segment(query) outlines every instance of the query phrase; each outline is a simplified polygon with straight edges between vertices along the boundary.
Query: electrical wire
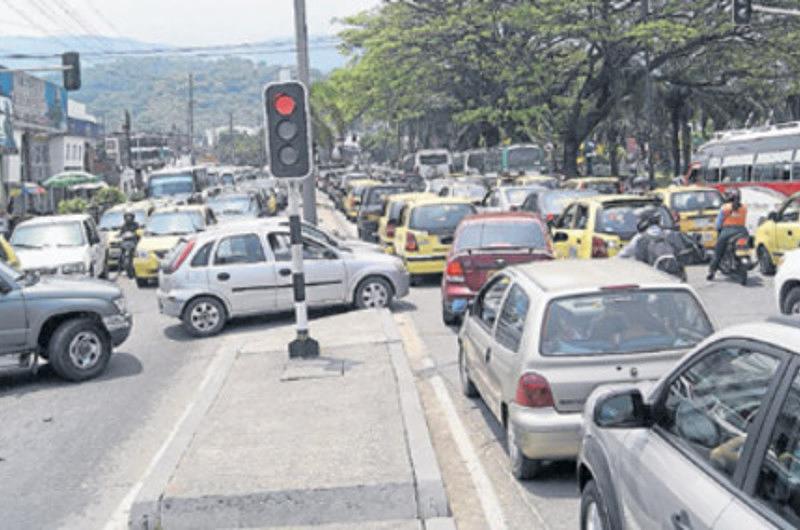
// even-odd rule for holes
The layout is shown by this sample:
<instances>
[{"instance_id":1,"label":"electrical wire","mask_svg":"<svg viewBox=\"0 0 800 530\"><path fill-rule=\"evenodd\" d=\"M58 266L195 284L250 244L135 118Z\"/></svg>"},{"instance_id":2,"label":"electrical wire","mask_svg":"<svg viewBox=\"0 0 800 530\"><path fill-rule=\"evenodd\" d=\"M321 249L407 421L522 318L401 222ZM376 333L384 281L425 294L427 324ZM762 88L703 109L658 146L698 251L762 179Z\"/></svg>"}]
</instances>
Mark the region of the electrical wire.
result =
<instances>
[{"instance_id":1,"label":"electrical wire","mask_svg":"<svg viewBox=\"0 0 800 530\"><path fill-rule=\"evenodd\" d=\"M44 35L53 39L68 49L70 46L51 33L43 26L37 22L35 18L31 18L28 14L13 3L13 0L2 0L5 5L6 5L32 26Z\"/></svg>"},{"instance_id":2,"label":"electrical wire","mask_svg":"<svg viewBox=\"0 0 800 530\"><path fill-rule=\"evenodd\" d=\"M79 36L73 32L70 26L63 17L60 17L51 11L39 0L29 0L29 4L36 10L43 19L47 19L57 30L65 33L67 38L73 41L72 48L79 48L91 43L85 41L82 42ZM94 49L100 49L95 47Z\"/></svg>"},{"instance_id":3,"label":"electrical wire","mask_svg":"<svg viewBox=\"0 0 800 530\"><path fill-rule=\"evenodd\" d=\"M122 37L122 34L112 22L103 13L100 9L96 7L96 6L92 0L85 0L86 5L88 6L91 11L93 11L97 19L103 22L112 32L118 36Z\"/></svg>"},{"instance_id":4,"label":"electrical wire","mask_svg":"<svg viewBox=\"0 0 800 530\"><path fill-rule=\"evenodd\" d=\"M56 0L51 0L48 4L56 7L79 27L85 34L86 39L90 42L94 42L92 46L101 51L107 51L108 49L105 43L95 36L99 33L92 27L86 24L79 16L74 13L69 4L64 0L63 3ZM47 0L35 0L38 1L47 2Z\"/></svg>"}]
</instances>

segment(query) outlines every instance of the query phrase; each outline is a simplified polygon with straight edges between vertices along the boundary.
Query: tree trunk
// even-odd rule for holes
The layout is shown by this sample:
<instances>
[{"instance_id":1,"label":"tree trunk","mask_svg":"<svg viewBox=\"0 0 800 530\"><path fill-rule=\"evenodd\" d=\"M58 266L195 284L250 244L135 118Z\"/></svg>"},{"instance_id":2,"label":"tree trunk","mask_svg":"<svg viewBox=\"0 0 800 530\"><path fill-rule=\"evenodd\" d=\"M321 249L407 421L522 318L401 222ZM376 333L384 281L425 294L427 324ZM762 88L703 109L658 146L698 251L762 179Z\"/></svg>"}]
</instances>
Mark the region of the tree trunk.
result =
<instances>
[{"instance_id":1,"label":"tree trunk","mask_svg":"<svg viewBox=\"0 0 800 530\"><path fill-rule=\"evenodd\" d=\"M691 127L689 125L690 113L687 108L681 118L681 131L683 155L682 174L686 176L691 160L693 144Z\"/></svg>"},{"instance_id":2,"label":"tree trunk","mask_svg":"<svg viewBox=\"0 0 800 530\"><path fill-rule=\"evenodd\" d=\"M681 164L680 133L681 125L681 104L677 103L670 107L671 133L671 147L673 166L673 176L680 176Z\"/></svg>"},{"instance_id":3,"label":"tree trunk","mask_svg":"<svg viewBox=\"0 0 800 530\"><path fill-rule=\"evenodd\" d=\"M580 141L575 134L569 132L564 135L564 150L563 171L566 177L571 178L578 176L578 171L577 160L580 148Z\"/></svg>"}]
</instances>

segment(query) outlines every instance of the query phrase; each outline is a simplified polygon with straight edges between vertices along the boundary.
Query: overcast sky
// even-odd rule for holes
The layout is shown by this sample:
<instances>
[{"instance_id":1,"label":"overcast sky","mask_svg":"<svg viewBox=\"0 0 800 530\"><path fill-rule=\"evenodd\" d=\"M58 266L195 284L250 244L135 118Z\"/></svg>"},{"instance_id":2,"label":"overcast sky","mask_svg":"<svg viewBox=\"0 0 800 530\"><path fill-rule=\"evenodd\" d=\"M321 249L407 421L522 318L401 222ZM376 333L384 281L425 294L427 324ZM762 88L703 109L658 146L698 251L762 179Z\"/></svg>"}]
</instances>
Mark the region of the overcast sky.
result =
<instances>
[{"instance_id":1,"label":"overcast sky","mask_svg":"<svg viewBox=\"0 0 800 530\"><path fill-rule=\"evenodd\" d=\"M202 45L256 41L293 35L293 0L39 0L36 4L26 1L10 0L24 13L18 13L10 9L3 9L0 18L0 33L21 35L42 35L42 28L51 34L85 34L87 27L103 35L131 37L138 40L176 45ZM331 21L335 18L347 16L379 4L381 0L306 0L308 26L310 35L332 35L340 28ZM49 7L47 16L37 9L37 5ZM62 5L73 17L61 10Z\"/></svg>"}]
</instances>

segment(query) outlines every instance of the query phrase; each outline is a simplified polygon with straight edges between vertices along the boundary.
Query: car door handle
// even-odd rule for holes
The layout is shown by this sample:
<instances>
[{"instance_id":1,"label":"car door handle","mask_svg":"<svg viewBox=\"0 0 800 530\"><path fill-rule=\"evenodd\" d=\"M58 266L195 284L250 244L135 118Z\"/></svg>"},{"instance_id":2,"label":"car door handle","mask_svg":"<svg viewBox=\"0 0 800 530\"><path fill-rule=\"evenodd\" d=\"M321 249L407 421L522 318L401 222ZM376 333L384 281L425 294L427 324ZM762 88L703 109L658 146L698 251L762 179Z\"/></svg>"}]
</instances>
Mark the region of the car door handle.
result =
<instances>
[{"instance_id":1,"label":"car door handle","mask_svg":"<svg viewBox=\"0 0 800 530\"><path fill-rule=\"evenodd\" d=\"M291 269L285 268L283 268L278 271L280 276L286 277L287 276L291 275Z\"/></svg>"},{"instance_id":2,"label":"car door handle","mask_svg":"<svg viewBox=\"0 0 800 530\"><path fill-rule=\"evenodd\" d=\"M484 358L486 363L489 363L491 359L491 348L487 348L484 353Z\"/></svg>"},{"instance_id":3,"label":"car door handle","mask_svg":"<svg viewBox=\"0 0 800 530\"><path fill-rule=\"evenodd\" d=\"M217 279L221 281L226 281L230 279L230 274L225 272L222 272L217 275Z\"/></svg>"},{"instance_id":4,"label":"car door handle","mask_svg":"<svg viewBox=\"0 0 800 530\"><path fill-rule=\"evenodd\" d=\"M692 530L692 526L690 522L688 513L684 510L682 510L678 513L673 513L671 516L672 525L675 530Z\"/></svg>"}]
</instances>

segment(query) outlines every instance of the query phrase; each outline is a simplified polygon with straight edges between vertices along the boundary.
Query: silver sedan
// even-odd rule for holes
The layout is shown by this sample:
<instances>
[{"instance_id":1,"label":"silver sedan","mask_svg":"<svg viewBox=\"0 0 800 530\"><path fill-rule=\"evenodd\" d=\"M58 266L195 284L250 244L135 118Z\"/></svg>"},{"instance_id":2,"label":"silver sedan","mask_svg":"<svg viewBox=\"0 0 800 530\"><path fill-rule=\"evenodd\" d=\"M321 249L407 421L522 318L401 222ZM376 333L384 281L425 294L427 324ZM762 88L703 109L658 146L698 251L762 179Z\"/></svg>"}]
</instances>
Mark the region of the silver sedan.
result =
<instances>
[{"instance_id":1,"label":"silver sedan","mask_svg":"<svg viewBox=\"0 0 800 530\"><path fill-rule=\"evenodd\" d=\"M220 332L228 320L235 317L288 311L294 307L292 282L289 228L267 221L254 221L215 229L180 242L163 261L159 275L158 303L161 313L181 319L187 331L196 336L210 336ZM406 296L409 290L409 276L398 258L364 249L335 247L322 239L314 238L304 231L303 239L306 291L306 299L310 308L348 304L356 308L373 308L388 307L394 299Z\"/></svg>"}]
</instances>

